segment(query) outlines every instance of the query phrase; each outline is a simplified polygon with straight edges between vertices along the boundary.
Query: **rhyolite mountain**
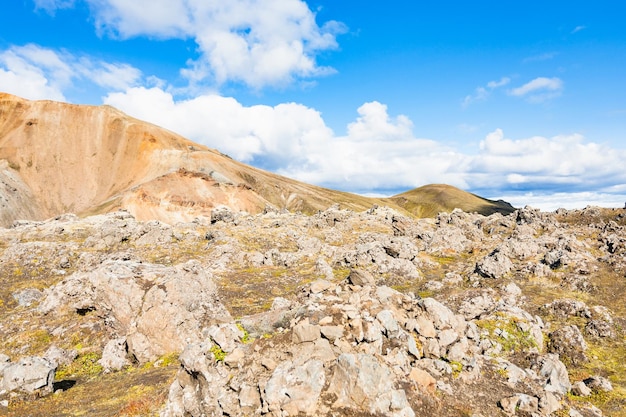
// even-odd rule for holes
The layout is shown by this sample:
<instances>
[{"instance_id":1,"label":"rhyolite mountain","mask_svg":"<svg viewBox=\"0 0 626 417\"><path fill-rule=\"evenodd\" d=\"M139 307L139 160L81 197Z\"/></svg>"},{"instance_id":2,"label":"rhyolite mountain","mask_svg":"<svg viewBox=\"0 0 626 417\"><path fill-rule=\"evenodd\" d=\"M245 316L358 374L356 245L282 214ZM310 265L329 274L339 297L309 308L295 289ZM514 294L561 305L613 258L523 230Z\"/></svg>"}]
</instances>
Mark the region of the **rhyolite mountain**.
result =
<instances>
[{"instance_id":1,"label":"rhyolite mountain","mask_svg":"<svg viewBox=\"0 0 626 417\"><path fill-rule=\"evenodd\" d=\"M69 212L81 215L104 213L123 208L132 213L138 220L187 221L199 216L208 216L212 208L224 205L235 211L258 213L268 206L311 214L337 203L346 208L361 212L376 204L388 206L421 217L431 217L442 211L450 211L455 208L487 215L496 212L509 213L514 210L508 203L484 199L447 185L427 186L390 198L370 198L310 185L252 167L236 161L218 151L190 141L168 130L128 116L113 107L78 105L49 101L31 101L0 92L0 225L8 226L16 219L41 220Z\"/></svg>"}]
</instances>

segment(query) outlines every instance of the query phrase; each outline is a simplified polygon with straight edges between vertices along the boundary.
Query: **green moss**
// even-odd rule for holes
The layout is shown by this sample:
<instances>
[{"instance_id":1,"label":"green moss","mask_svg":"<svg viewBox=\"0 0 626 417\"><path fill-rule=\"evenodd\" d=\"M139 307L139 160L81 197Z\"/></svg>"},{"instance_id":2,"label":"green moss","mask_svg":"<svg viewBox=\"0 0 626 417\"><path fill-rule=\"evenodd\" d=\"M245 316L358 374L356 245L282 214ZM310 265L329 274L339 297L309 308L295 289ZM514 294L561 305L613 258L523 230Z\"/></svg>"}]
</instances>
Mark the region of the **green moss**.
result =
<instances>
[{"instance_id":1,"label":"green moss","mask_svg":"<svg viewBox=\"0 0 626 417\"><path fill-rule=\"evenodd\" d=\"M522 351L539 347L536 340L531 336L530 332L522 330L518 324L522 321L514 317L510 317L501 314L497 314L492 318L475 321L477 326L489 332L489 338L496 341L501 344L504 352L509 352Z\"/></svg>"},{"instance_id":2,"label":"green moss","mask_svg":"<svg viewBox=\"0 0 626 417\"><path fill-rule=\"evenodd\" d=\"M242 340L241 338L242 343L247 344L251 343L253 340L249 333L243 326L241 323L236 323L237 328L242 331L244 335L243 334Z\"/></svg>"},{"instance_id":3,"label":"green moss","mask_svg":"<svg viewBox=\"0 0 626 417\"><path fill-rule=\"evenodd\" d=\"M219 361L224 361L226 354L218 345L214 344L210 349L210 351L213 355L216 361L221 362Z\"/></svg>"},{"instance_id":4,"label":"green moss","mask_svg":"<svg viewBox=\"0 0 626 417\"><path fill-rule=\"evenodd\" d=\"M55 377L56 380L63 380L72 377L92 377L101 374L104 368L97 362L101 357L97 352L90 352L78 356L78 358L68 365L63 365L58 368Z\"/></svg>"},{"instance_id":5,"label":"green moss","mask_svg":"<svg viewBox=\"0 0 626 417\"><path fill-rule=\"evenodd\" d=\"M449 361L449 365L451 366L453 374L453 377L456 378L460 375L463 369L463 364L457 361Z\"/></svg>"}]
</instances>

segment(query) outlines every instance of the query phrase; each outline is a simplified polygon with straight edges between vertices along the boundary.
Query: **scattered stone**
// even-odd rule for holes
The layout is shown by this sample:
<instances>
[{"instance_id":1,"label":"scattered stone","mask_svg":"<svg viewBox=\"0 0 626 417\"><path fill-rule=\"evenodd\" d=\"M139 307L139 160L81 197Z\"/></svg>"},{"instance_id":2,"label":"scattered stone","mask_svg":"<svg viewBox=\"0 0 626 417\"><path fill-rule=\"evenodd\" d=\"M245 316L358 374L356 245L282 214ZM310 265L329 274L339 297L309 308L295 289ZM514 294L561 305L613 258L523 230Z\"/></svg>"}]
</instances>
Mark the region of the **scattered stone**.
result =
<instances>
[{"instance_id":1,"label":"scattered stone","mask_svg":"<svg viewBox=\"0 0 626 417\"><path fill-rule=\"evenodd\" d=\"M68 350L60 348L52 344L46 351L43 356L43 358L49 361L56 367L63 365L68 365L74 361L78 356L78 352L74 349L70 349Z\"/></svg>"},{"instance_id":2,"label":"scattered stone","mask_svg":"<svg viewBox=\"0 0 626 417\"><path fill-rule=\"evenodd\" d=\"M297 343L312 342L320 338L321 334L320 326L316 325L312 325L307 322L304 322L297 325L293 328L292 339L293 343Z\"/></svg>"},{"instance_id":3,"label":"scattered stone","mask_svg":"<svg viewBox=\"0 0 626 417\"><path fill-rule=\"evenodd\" d=\"M28 288L13 294L13 298L15 299L19 306L28 307L42 299L44 295L40 290L32 288Z\"/></svg>"},{"instance_id":4,"label":"scattered stone","mask_svg":"<svg viewBox=\"0 0 626 417\"><path fill-rule=\"evenodd\" d=\"M332 283L326 280L317 280L312 283L310 287L310 291L315 294L320 293L332 287Z\"/></svg>"},{"instance_id":5,"label":"scattered stone","mask_svg":"<svg viewBox=\"0 0 626 417\"><path fill-rule=\"evenodd\" d=\"M341 354L337 360L337 365L331 378L328 392L334 394L337 398L333 405L334 408L345 408L364 409L373 414L379 413L384 415L413 417L415 414L409 405L404 391L394 389L393 385L392 371L373 356L364 354Z\"/></svg>"},{"instance_id":6,"label":"scattered stone","mask_svg":"<svg viewBox=\"0 0 626 417\"><path fill-rule=\"evenodd\" d=\"M353 285L364 286L371 285L375 285L375 280L371 273L365 270L357 269L352 269L348 278L348 282Z\"/></svg>"},{"instance_id":7,"label":"scattered stone","mask_svg":"<svg viewBox=\"0 0 626 417\"><path fill-rule=\"evenodd\" d=\"M571 390L574 395L585 397L589 396L592 394L592 390L582 381L578 381L572 385L572 389Z\"/></svg>"},{"instance_id":8,"label":"scattered stone","mask_svg":"<svg viewBox=\"0 0 626 417\"><path fill-rule=\"evenodd\" d=\"M586 386L595 392L609 392L614 390L611 383L607 378L600 376L596 375L586 379L583 381Z\"/></svg>"},{"instance_id":9,"label":"scattered stone","mask_svg":"<svg viewBox=\"0 0 626 417\"><path fill-rule=\"evenodd\" d=\"M584 352L587 350L587 345L578 327L572 325L563 327L549 334L548 352L549 352L558 354L562 359L576 365L586 362L588 359Z\"/></svg>"},{"instance_id":10,"label":"scattered stone","mask_svg":"<svg viewBox=\"0 0 626 417\"><path fill-rule=\"evenodd\" d=\"M107 372L114 371L118 371L131 364L128 358L128 348L125 337L110 340L105 346L103 350L101 359L97 361Z\"/></svg>"},{"instance_id":11,"label":"scattered stone","mask_svg":"<svg viewBox=\"0 0 626 417\"><path fill-rule=\"evenodd\" d=\"M277 366L265 387L265 396L267 400L270 411L277 413L283 412L287 415L295 415L302 413L309 415L313 414L317 408L317 403L326 380L322 362L318 360L310 360L301 365L297 366L293 362L289 361L284 362Z\"/></svg>"},{"instance_id":12,"label":"scattered stone","mask_svg":"<svg viewBox=\"0 0 626 417\"><path fill-rule=\"evenodd\" d=\"M421 369L417 368L413 368L409 374L409 379L417 383L418 386L423 390L434 394L436 387L436 379L432 377L429 373Z\"/></svg>"}]
</instances>

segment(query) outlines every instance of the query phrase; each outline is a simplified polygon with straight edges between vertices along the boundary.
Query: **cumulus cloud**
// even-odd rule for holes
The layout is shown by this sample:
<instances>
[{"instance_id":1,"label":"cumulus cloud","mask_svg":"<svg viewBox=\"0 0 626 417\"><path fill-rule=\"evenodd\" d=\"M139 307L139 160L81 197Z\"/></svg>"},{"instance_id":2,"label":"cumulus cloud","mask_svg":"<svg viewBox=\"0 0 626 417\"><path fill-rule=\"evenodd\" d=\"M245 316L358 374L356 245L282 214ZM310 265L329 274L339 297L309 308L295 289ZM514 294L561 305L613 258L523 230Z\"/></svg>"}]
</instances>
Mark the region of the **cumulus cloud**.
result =
<instances>
[{"instance_id":1,"label":"cumulus cloud","mask_svg":"<svg viewBox=\"0 0 626 417\"><path fill-rule=\"evenodd\" d=\"M474 93L465 97L462 102L462 107L466 108L472 103L486 100L490 95L492 91L496 89L504 86L510 83L510 78L506 77L502 77L500 80L496 80L490 81L484 86L480 86L475 89Z\"/></svg>"},{"instance_id":2,"label":"cumulus cloud","mask_svg":"<svg viewBox=\"0 0 626 417\"><path fill-rule=\"evenodd\" d=\"M104 88L118 90L124 90L137 83L141 77L141 71L127 64L114 64L85 57L76 57L64 51L58 51L31 44L23 46L14 46L0 52L0 90L30 99L49 99L65 101L64 91L72 87L75 82L84 80Z\"/></svg>"},{"instance_id":3,"label":"cumulus cloud","mask_svg":"<svg viewBox=\"0 0 626 417\"><path fill-rule=\"evenodd\" d=\"M519 97L525 97L532 102L542 102L560 95L563 89L563 81L557 77L550 78L544 77L538 77L519 87L510 90L509 94Z\"/></svg>"},{"instance_id":4,"label":"cumulus cloud","mask_svg":"<svg viewBox=\"0 0 626 417\"><path fill-rule=\"evenodd\" d=\"M495 199L501 199L510 203L515 207L520 207L529 206L540 209L544 211L553 211L560 208L571 209L581 209L590 206L613 207L624 207L625 195L619 195L602 192L574 192L570 193L564 192L557 192L545 194L528 192L527 193L511 194L505 194L494 196Z\"/></svg>"},{"instance_id":5,"label":"cumulus cloud","mask_svg":"<svg viewBox=\"0 0 626 417\"><path fill-rule=\"evenodd\" d=\"M243 106L234 99L217 95L203 95L191 100L176 101L171 94L158 88L133 88L124 93L110 94L104 101L136 117L158 123L195 141L217 149L233 157L303 181L353 191L373 191L387 189L411 188L431 182L445 182L461 187L467 186L460 174L466 157L431 140L414 137L412 122L405 116L390 117L386 106L378 102L364 103L357 111L357 118L346 126L346 134L338 135L328 128L318 111L299 104L287 103L274 106Z\"/></svg>"},{"instance_id":6,"label":"cumulus cloud","mask_svg":"<svg viewBox=\"0 0 626 417\"><path fill-rule=\"evenodd\" d=\"M621 168L626 152L588 141L581 134L561 135L550 137L536 136L520 139L507 139L501 129L497 129L482 139L478 154L465 154L436 141L416 137L411 120L404 115L390 116L384 103L366 102L358 108L355 120L347 124L345 134L337 134L327 127L320 113L314 109L296 103L286 103L275 106L245 106L234 99L217 95L204 95L191 100L175 100L171 94L158 88L134 88L127 91L108 95L105 101L135 116L162 125L191 139L217 149L243 161L310 183L357 192L377 193L407 189L430 183L448 183L464 189L480 191L491 197L507 189L519 192L579 192L601 190L608 194L615 194L626 182L626 173Z\"/></svg>"},{"instance_id":7,"label":"cumulus cloud","mask_svg":"<svg viewBox=\"0 0 626 417\"><path fill-rule=\"evenodd\" d=\"M316 23L316 17L303 0L231 0L222 2L201 0L83 0L90 5L98 32L123 39L138 36L166 39L193 39L197 45L198 58L189 60L188 66L181 71L193 86L207 82L219 85L229 81L244 83L254 88L285 85L297 78L318 76L330 73L333 69L316 64L317 53L337 47L336 36L345 31L344 25L331 20L320 26ZM38 0L40 5L50 10L72 3L60 0Z\"/></svg>"},{"instance_id":8,"label":"cumulus cloud","mask_svg":"<svg viewBox=\"0 0 626 417\"><path fill-rule=\"evenodd\" d=\"M480 153L473 158L471 166L468 171L468 181L473 188L488 189L507 189L557 191L577 191L603 188L613 185L626 183L626 175L621 168L621 163L626 157L626 151L613 149L593 142L586 142L584 136L577 134L556 136L549 138L538 136L517 140L507 139L500 128L488 135L480 144Z\"/></svg>"}]
</instances>

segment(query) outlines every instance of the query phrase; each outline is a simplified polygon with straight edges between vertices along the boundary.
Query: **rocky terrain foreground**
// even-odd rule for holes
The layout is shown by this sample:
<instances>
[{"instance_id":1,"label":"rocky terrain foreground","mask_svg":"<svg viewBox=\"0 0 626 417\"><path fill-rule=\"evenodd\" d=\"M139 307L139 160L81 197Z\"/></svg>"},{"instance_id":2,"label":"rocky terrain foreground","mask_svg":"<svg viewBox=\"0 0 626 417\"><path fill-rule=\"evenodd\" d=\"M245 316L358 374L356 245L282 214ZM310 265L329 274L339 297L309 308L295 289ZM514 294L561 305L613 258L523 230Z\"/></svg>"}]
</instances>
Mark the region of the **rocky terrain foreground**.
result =
<instances>
[{"instance_id":1,"label":"rocky terrain foreground","mask_svg":"<svg viewBox=\"0 0 626 417\"><path fill-rule=\"evenodd\" d=\"M457 210L429 219L415 219L394 209L375 206L361 213L334 206L309 216L267 207L264 212L252 215L217 206L209 218L171 225L157 221L139 222L127 210L83 218L68 214L44 221L17 221L0 234L0 415L17 416L442 416L626 416L626 210L593 208L545 213L529 208L486 217Z\"/></svg>"}]
</instances>

